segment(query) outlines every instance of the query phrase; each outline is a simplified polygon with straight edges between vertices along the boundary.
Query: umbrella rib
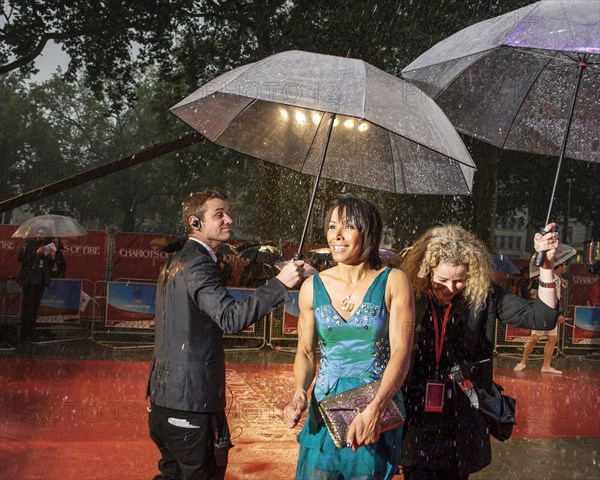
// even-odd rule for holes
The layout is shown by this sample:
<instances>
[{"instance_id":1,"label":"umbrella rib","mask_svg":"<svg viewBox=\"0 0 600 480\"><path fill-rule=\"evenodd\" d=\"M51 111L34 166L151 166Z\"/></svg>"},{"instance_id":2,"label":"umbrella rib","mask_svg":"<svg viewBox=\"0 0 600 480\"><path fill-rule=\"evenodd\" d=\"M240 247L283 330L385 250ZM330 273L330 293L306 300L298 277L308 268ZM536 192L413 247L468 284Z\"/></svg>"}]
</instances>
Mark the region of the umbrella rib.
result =
<instances>
[{"instance_id":1,"label":"umbrella rib","mask_svg":"<svg viewBox=\"0 0 600 480\"><path fill-rule=\"evenodd\" d=\"M325 112L323 112L319 121L319 123L312 138L308 149L307 150L301 166L299 170L300 173L302 173L306 164L308 158L313 146L323 120L325 116Z\"/></svg>"},{"instance_id":2,"label":"umbrella rib","mask_svg":"<svg viewBox=\"0 0 600 480\"><path fill-rule=\"evenodd\" d=\"M396 171L395 164L394 160L393 147L391 139L391 132L386 130L386 133L390 150L390 154L392 170L392 174L394 179L394 183L396 184ZM406 192L406 183L404 177L404 173L403 164L401 159L399 159L400 179L403 188L403 192ZM396 192L399 192L397 187L395 184Z\"/></svg>"},{"instance_id":3,"label":"umbrella rib","mask_svg":"<svg viewBox=\"0 0 600 480\"><path fill-rule=\"evenodd\" d=\"M361 62L361 66L362 66L364 72L365 86L362 90L362 96L363 94L362 103L362 119L365 119L366 111L366 104L367 82L367 66L366 62Z\"/></svg>"},{"instance_id":4,"label":"umbrella rib","mask_svg":"<svg viewBox=\"0 0 600 480\"><path fill-rule=\"evenodd\" d=\"M478 53L482 53L481 57L474 62L466 65L461 71L457 73L451 81L435 96L434 100L441 96L449 87L453 83L455 79L462 75L468 70L473 67L477 64L483 59L490 55L497 47L492 48ZM431 66L440 65L449 62L447 61L442 61L435 64L429 65ZM466 55L462 57L458 57L458 59L467 57L470 55ZM409 79L408 81L412 83Z\"/></svg>"},{"instance_id":5,"label":"umbrella rib","mask_svg":"<svg viewBox=\"0 0 600 480\"><path fill-rule=\"evenodd\" d=\"M225 125L223 127L218 133L215 137L214 143L216 143L220 136L224 133L226 129L230 126L248 109L252 106L259 100L257 99L252 99L252 101L245 106L242 110L236 114L234 118ZM244 97L247 98L251 98L249 97Z\"/></svg>"},{"instance_id":6,"label":"umbrella rib","mask_svg":"<svg viewBox=\"0 0 600 480\"><path fill-rule=\"evenodd\" d=\"M527 98L531 92L534 86L541 75L546 69L551 61L556 58L558 52L555 52L554 55L548 57L548 60L544 66L540 70L534 81L530 85L529 89L523 97L523 99L520 103L519 107L516 112L512 119L506 135L503 141L501 148L504 148L512 130L516 120Z\"/></svg>"}]
</instances>

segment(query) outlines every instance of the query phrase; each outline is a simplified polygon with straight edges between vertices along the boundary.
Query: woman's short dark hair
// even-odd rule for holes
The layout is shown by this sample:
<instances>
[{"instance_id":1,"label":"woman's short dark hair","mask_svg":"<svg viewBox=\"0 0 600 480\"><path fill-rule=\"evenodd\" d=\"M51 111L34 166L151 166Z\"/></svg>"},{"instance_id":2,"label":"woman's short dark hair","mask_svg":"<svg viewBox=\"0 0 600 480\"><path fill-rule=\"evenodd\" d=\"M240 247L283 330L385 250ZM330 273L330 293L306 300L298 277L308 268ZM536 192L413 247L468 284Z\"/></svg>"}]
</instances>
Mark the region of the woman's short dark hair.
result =
<instances>
[{"instance_id":1,"label":"woman's short dark hair","mask_svg":"<svg viewBox=\"0 0 600 480\"><path fill-rule=\"evenodd\" d=\"M344 197L336 201L328 211L325 220L324 229L327 234L332 213L335 208L339 208L339 216L343 224L350 223L359 231L363 241L363 250L360 259L368 264L372 269L379 269L382 264L379 252L379 247L382 236L383 223L379 212L376 206L367 200L355 197Z\"/></svg>"}]
</instances>

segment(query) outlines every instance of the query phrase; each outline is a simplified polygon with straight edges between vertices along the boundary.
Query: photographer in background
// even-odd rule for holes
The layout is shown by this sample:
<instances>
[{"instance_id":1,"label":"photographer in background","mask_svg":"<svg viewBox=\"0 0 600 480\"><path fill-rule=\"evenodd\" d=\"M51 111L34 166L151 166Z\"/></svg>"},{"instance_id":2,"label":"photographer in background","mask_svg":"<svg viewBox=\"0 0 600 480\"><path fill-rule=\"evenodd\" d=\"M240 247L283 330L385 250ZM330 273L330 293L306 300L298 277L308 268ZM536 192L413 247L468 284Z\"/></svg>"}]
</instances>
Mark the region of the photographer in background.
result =
<instances>
[{"instance_id":1,"label":"photographer in background","mask_svg":"<svg viewBox=\"0 0 600 480\"><path fill-rule=\"evenodd\" d=\"M49 283L51 277L50 273L53 263L52 250L45 247L52 243L45 230L39 229L34 240L25 240L17 258L21 265L21 269L18 275L17 281L22 288L20 319L21 327L20 340L24 342L39 341L36 331L36 325L38 313L45 288Z\"/></svg>"}]
</instances>

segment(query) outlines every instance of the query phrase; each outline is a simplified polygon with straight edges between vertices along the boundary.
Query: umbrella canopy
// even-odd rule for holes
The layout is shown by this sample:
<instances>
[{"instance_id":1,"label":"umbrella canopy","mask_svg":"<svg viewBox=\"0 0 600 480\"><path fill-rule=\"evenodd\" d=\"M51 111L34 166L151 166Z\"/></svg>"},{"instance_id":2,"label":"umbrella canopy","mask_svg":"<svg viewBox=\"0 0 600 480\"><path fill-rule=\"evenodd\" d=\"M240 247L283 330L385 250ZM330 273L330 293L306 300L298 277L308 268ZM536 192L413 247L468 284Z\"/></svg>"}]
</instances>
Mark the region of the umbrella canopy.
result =
<instances>
[{"instance_id":1,"label":"umbrella canopy","mask_svg":"<svg viewBox=\"0 0 600 480\"><path fill-rule=\"evenodd\" d=\"M560 242L556 250L554 260L554 266L557 266L565 262L576 255L576 249L566 244ZM534 263L537 256L533 255L530 261L529 269L530 277L534 277L539 275L540 271L540 267Z\"/></svg>"},{"instance_id":2,"label":"umbrella canopy","mask_svg":"<svg viewBox=\"0 0 600 480\"><path fill-rule=\"evenodd\" d=\"M87 231L74 219L70 217L59 215L50 214L29 218L13 233L12 237L27 238L32 238L37 236L39 230L43 230L46 237L75 237L87 235Z\"/></svg>"},{"instance_id":3,"label":"umbrella canopy","mask_svg":"<svg viewBox=\"0 0 600 480\"><path fill-rule=\"evenodd\" d=\"M600 162L600 13L597 1L577 0L544 0L492 19L469 26L432 47L403 70L402 75L434 98L459 131L505 149L558 156L559 160L545 225L549 223L553 201L563 157Z\"/></svg>"},{"instance_id":4,"label":"umbrella canopy","mask_svg":"<svg viewBox=\"0 0 600 480\"><path fill-rule=\"evenodd\" d=\"M264 263L272 264L283 260L283 255L280 250L275 247L271 245L254 245L244 249L239 253L240 257L249 259L251 261L256 261Z\"/></svg>"},{"instance_id":5,"label":"umbrella canopy","mask_svg":"<svg viewBox=\"0 0 600 480\"><path fill-rule=\"evenodd\" d=\"M568 120L570 105L581 69L581 80L566 147L566 157L600 162L599 134L600 130L600 33L598 28L600 13L597 2L584 0L546 0L467 27L437 44L403 69L402 76L434 98L459 131L506 149L559 156Z\"/></svg>"},{"instance_id":6,"label":"umbrella canopy","mask_svg":"<svg viewBox=\"0 0 600 480\"><path fill-rule=\"evenodd\" d=\"M376 189L400 193L451 194L468 194L471 190L475 166L466 148L451 123L435 103L415 87L360 60L299 51L288 51L271 56L252 64L241 66L214 79L171 108L171 112L214 143L304 173L317 176L309 207L304 231L300 244L301 250L312 208L319 177L323 177Z\"/></svg>"},{"instance_id":7,"label":"umbrella canopy","mask_svg":"<svg viewBox=\"0 0 600 480\"><path fill-rule=\"evenodd\" d=\"M512 275L520 275L521 271L512 261L503 255L493 255L492 258L495 271L501 273L506 273Z\"/></svg>"}]
</instances>

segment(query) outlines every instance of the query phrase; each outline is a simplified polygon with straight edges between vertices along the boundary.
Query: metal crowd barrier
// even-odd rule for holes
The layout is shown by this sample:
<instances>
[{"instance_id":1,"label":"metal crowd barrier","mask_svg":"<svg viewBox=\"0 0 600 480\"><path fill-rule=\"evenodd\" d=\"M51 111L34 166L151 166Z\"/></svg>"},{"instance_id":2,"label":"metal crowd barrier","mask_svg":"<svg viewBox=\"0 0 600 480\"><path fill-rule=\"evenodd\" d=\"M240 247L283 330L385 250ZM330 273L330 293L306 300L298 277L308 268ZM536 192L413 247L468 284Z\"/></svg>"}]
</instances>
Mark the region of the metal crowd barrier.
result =
<instances>
[{"instance_id":1,"label":"metal crowd barrier","mask_svg":"<svg viewBox=\"0 0 600 480\"><path fill-rule=\"evenodd\" d=\"M40 344L56 343L87 338L87 329L84 323L85 317L81 312L82 293L86 284L89 292L93 286L90 281L85 279L70 279L54 278L44 292L44 298L36 322L36 331L45 333L42 338L33 343ZM2 325L11 328L18 332L20 328L20 315L22 290L13 277L0 279L0 315ZM60 287L60 285L71 286L71 290ZM50 304L46 303L49 295Z\"/></svg>"}]
</instances>

